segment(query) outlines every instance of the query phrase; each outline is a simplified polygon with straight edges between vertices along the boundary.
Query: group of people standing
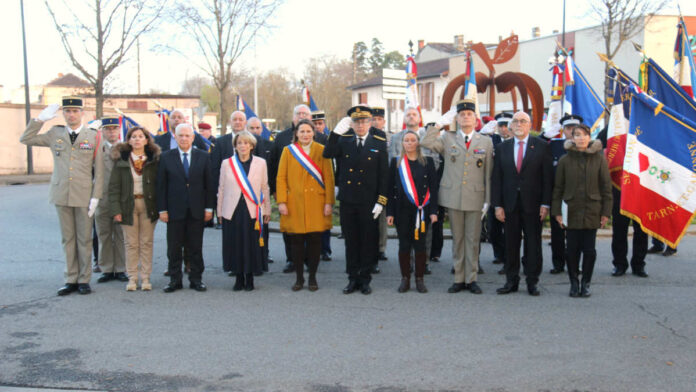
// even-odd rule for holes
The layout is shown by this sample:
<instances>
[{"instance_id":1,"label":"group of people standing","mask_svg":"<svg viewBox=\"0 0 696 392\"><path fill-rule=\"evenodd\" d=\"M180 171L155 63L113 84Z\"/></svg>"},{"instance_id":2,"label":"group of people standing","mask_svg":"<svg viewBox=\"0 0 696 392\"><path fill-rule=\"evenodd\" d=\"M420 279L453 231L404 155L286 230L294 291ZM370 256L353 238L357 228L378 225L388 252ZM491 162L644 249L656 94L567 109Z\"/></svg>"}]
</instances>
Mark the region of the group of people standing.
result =
<instances>
[{"instance_id":1,"label":"group of people standing","mask_svg":"<svg viewBox=\"0 0 696 392\"><path fill-rule=\"evenodd\" d=\"M342 292L371 294L370 279L384 253L387 225L395 225L399 241L398 261L402 277L398 292L409 292L413 273L417 292L427 293L424 277L428 270L428 260L437 261L442 243L442 222L446 211L451 226L454 282L447 292L483 293L477 282L482 224L486 222L496 258L504 260L505 285L497 290L498 295L518 291L522 263L528 294L539 296L538 281L542 269L541 230L548 214L556 230L562 230L563 242L563 266L554 262L554 273L567 264L571 297L588 296L595 258L596 230L606 224L612 213L612 187L600 140L590 138L590 130L577 115L563 117L564 135L551 141L530 135L531 121L526 112L496 115L498 133L476 132L476 103L464 99L437 121L421 128L419 111L409 107L405 112L405 130L390 136L376 126L384 116L384 109L354 105L326 138L324 112L311 112L305 104L294 107L293 126L278 134L273 142L260 137L262 124L258 118L247 119L241 111L231 114L232 133L215 139L198 134L176 109L170 116L171 131L156 137L142 127L131 128L119 144L119 118L103 118L100 133L82 125L82 100L78 97L65 97L62 107L67 126L55 126L39 136L42 123L54 117L61 106L52 104L31 121L21 139L24 144L50 147L55 158L50 197L58 212L67 265L64 285L57 294L90 293L91 219L96 212L102 274L98 282L113 280L127 281L126 290L151 290L153 233L158 220L167 224L168 293L183 288L183 274L188 274L189 288L204 292L202 247L204 226L217 214L222 230L222 268L236 277L233 290L254 290L254 277L268 270L268 224L271 213L271 197L277 202L288 264L283 271L297 273L292 291L303 290L305 265L308 270L307 289L316 292L319 260L331 258L329 239L334 205L338 199L341 228L344 239L348 283ZM647 277L641 264L632 264L634 274ZM616 265L614 276L622 275L628 266ZM560 139L563 153L552 152Z\"/></svg>"}]
</instances>

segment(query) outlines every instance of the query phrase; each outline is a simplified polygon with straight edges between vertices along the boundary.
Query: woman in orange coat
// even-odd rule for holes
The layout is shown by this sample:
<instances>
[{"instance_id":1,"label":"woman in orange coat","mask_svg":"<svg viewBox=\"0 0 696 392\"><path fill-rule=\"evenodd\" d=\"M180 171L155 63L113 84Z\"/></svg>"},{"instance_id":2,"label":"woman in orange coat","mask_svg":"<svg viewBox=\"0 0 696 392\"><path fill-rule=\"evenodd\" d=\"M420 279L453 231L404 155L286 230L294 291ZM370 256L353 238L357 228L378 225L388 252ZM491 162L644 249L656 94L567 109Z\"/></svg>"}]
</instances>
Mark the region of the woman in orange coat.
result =
<instances>
[{"instance_id":1,"label":"woman in orange coat","mask_svg":"<svg viewBox=\"0 0 696 392\"><path fill-rule=\"evenodd\" d=\"M309 265L308 289L315 292L318 288L316 273L320 255L322 233L332 227L332 213L334 201L334 180L332 162L322 156L324 147L313 140L315 130L311 120L302 120L296 125L293 144L284 148L280 159L276 182L276 198L280 215L280 230L290 236L292 261L295 263L296 281L292 287L293 291L301 290L304 284L303 263L306 257Z\"/></svg>"}]
</instances>

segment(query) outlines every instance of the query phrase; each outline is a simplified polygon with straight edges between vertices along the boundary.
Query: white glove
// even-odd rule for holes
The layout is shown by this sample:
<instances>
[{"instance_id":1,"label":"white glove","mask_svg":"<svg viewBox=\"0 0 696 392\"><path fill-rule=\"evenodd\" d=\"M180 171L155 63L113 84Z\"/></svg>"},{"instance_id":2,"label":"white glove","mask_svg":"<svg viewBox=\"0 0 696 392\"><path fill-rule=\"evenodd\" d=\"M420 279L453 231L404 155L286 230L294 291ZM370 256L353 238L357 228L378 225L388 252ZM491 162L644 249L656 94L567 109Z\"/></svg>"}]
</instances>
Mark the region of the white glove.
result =
<instances>
[{"instance_id":1,"label":"white glove","mask_svg":"<svg viewBox=\"0 0 696 392\"><path fill-rule=\"evenodd\" d=\"M343 117L338 123L333 130L333 132L339 135L342 135L346 133L350 128L351 122L351 118L349 117Z\"/></svg>"},{"instance_id":2,"label":"white glove","mask_svg":"<svg viewBox=\"0 0 696 392\"><path fill-rule=\"evenodd\" d=\"M44 110L43 109L37 117L38 120L44 122L53 119L61 106L58 104L50 104L52 105L48 105Z\"/></svg>"},{"instance_id":3,"label":"white glove","mask_svg":"<svg viewBox=\"0 0 696 392\"><path fill-rule=\"evenodd\" d=\"M479 132L480 134L485 135L491 135L495 133L496 125L497 127L497 121L495 120L491 120L493 121L489 121L486 125L485 124Z\"/></svg>"},{"instance_id":4,"label":"white glove","mask_svg":"<svg viewBox=\"0 0 696 392\"><path fill-rule=\"evenodd\" d=\"M99 202L99 199L93 198L91 198L89 203L88 210L88 217L90 217L91 218L94 214L96 210L97 206Z\"/></svg>"},{"instance_id":5,"label":"white glove","mask_svg":"<svg viewBox=\"0 0 696 392\"><path fill-rule=\"evenodd\" d=\"M335 186L334 189L335 192L334 197L337 198L339 193L339 187L337 186Z\"/></svg>"},{"instance_id":6,"label":"white glove","mask_svg":"<svg viewBox=\"0 0 696 392\"><path fill-rule=\"evenodd\" d=\"M372 211L373 217L373 219L377 219L381 213L383 209L383 207L381 204L377 203L376 203Z\"/></svg>"},{"instance_id":7,"label":"white glove","mask_svg":"<svg viewBox=\"0 0 696 392\"><path fill-rule=\"evenodd\" d=\"M440 126L441 127L448 125L450 125L453 121L457 113L456 108L457 107L452 107L449 111L444 114L436 121L436 125Z\"/></svg>"},{"instance_id":8,"label":"white glove","mask_svg":"<svg viewBox=\"0 0 696 392\"><path fill-rule=\"evenodd\" d=\"M481 220L484 220L486 216L487 212L489 208L489 203L484 203L483 206L482 211L482 215Z\"/></svg>"}]
</instances>

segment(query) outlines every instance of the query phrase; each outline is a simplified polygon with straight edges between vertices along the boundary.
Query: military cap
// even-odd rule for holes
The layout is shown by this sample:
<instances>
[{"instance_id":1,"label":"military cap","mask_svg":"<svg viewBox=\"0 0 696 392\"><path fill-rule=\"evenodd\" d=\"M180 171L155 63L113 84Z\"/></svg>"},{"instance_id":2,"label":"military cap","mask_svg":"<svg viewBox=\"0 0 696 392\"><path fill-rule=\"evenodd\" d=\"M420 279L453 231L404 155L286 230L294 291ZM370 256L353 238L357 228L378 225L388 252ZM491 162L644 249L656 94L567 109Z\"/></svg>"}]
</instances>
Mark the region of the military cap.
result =
<instances>
[{"instance_id":1,"label":"military cap","mask_svg":"<svg viewBox=\"0 0 696 392\"><path fill-rule=\"evenodd\" d=\"M474 101L470 99L463 99L458 102L456 108L458 113L465 110L469 110L475 112L476 110L476 106Z\"/></svg>"},{"instance_id":2,"label":"military cap","mask_svg":"<svg viewBox=\"0 0 696 392\"><path fill-rule=\"evenodd\" d=\"M347 115L353 119L371 118L372 114L371 113L371 109L368 107L364 105L358 105L353 107L352 107L347 111Z\"/></svg>"},{"instance_id":3,"label":"military cap","mask_svg":"<svg viewBox=\"0 0 696 392\"><path fill-rule=\"evenodd\" d=\"M62 97L62 107L65 108L78 108L82 109L83 107L83 100L81 97L73 96L66 96Z\"/></svg>"},{"instance_id":4,"label":"military cap","mask_svg":"<svg viewBox=\"0 0 696 392\"><path fill-rule=\"evenodd\" d=\"M385 116L385 109L382 107L373 107L371 108L372 116L376 116L383 117Z\"/></svg>"},{"instance_id":5,"label":"military cap","mask_svg":"<svg viewBox=\"0 0 696 392\"><path fill-rule=\"evenodd\" d=\"M203 122L199 122L198 125L198 129L200 130L202 129L207 130L211 130L212 128L210 124Z\"/></svg>"},{"instance_id":6,"label":"military cap","mask_svg":"<svg viewBox=\"0 0 696 392\"><path fill-rule=\"evenodd\" d=\"M584 123L583 119L581 116L573 114L566 114L560 119L560 123L563 127L576 124L580 124Z\"/></svg>"},{"instance_id":7,"label":"military cap","mask_svg":"<svg viewBox=\"0 0 696 392\"><path fill-rule=\"evenodd\" d=\"M119 126L119 118L114 116L106 116L108 117L103 117L101 120L101 125L102 127L111 126Z\"/></svg>"},{"instance_id":8,"label":"military cap","mask_svg":"<svg viewBox=\"0 0 696 392\"><path fill-rule=\"evenodd\" d=\"M324 120L325 118L325 112L322 110L311 111L312 120Z\"/></svg>"},{"instance_id":9,"label":"military cap","mask_svg":"<svg viewBox=\"0 0 696 392\"><path fill-rule=\"evenodd\" d=\"M507 112L501 112L495 116L495 120L500 124L501 123L507 124L512 121L512 119L513 115L511 113Z\"/></svg>"}]
</instances>

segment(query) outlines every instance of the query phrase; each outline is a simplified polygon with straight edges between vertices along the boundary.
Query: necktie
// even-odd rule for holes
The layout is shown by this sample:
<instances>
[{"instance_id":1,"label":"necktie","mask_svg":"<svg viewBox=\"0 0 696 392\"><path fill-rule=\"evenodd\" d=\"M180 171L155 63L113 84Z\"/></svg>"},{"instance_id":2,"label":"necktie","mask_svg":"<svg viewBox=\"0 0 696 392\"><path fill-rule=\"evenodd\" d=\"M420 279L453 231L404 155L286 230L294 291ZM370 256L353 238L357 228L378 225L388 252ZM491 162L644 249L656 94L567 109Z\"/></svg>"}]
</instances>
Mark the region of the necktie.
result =
<instances>
[{"instance_id":1,"label":"necktie","mask_svg":"<svg viewBox=\"0 0 696 392\"><path fill-rule=\"evenodd\" d=\"M77 138L78 134L75 132L70 132L70 136L71 144L75 144L74 143Z\"/></svg>"},{"instance_id":2,"label":"necktie","mask_svg":"<svg viewBox=\"0 0 696 392\"><path fill-rule=\"evenodd\" d=\"M188 153L183 153L183 165L186 177L188 178L189 172L189 161L187 157Z\"/></svg>"},{"instance_id":3,"label":"necktie","mask_svg":"<svg viewBox=\"0 0 696 392\"><path fill-rule=\"evenodd\" d=\"M358 138L358 151L361 152L363 147L363 140L362 138Z\"/></svg>"},{"instance_id":4,"label":"necktie","mask_svg":"<svg viewBox=\"0 0 696 392\"><path fill-rule=\"evenodd\" d=\"M516 166L518 174L521 170L524 153L524 141L522 141L518 142L518 146L519 144L517 155L517 161Z\"/></svg>"}]
</instances>

